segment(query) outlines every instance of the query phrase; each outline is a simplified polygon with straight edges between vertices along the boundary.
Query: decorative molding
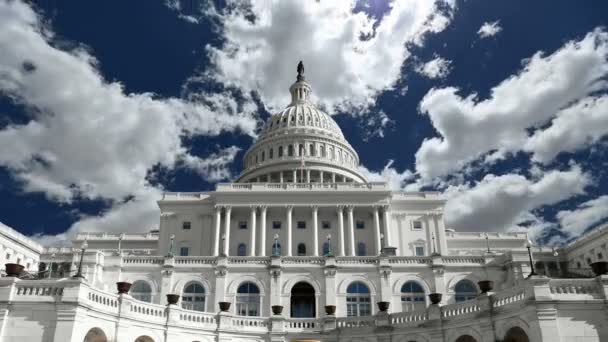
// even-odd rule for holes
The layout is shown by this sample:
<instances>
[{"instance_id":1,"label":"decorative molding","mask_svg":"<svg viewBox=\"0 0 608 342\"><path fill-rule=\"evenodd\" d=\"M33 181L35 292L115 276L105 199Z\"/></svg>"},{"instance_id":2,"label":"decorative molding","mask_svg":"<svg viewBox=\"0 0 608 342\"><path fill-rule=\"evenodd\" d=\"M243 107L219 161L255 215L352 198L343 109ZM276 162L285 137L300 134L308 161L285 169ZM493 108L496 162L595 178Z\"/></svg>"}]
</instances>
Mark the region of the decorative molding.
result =
<instances>
[{"instance_id":1,"label":"decorative molding","mask_svg":"<svg viewBox=\"0 0 608 342\"><path fill-rule=\"evenodd\" d=\"M173 218L177 217L177 214L174 212L162 212L160 215L161 218Z\"/></svg>"}]
</instances>

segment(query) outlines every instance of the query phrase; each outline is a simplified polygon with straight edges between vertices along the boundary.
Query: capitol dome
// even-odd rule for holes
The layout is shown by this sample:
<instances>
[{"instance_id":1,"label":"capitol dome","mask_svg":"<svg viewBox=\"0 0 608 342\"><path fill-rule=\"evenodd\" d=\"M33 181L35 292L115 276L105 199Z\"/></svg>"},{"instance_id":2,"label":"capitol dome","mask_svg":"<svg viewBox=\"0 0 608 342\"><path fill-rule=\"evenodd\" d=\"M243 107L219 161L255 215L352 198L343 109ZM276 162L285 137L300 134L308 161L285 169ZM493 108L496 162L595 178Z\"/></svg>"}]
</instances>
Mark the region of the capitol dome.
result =
<instances>
[{"instance_id":1,"label":"capitol dome","mask_svg":"<svg viewBox=\"0 0 608 342\"><path fill-rule=\"evenodd\" d=\"M243 161L243 171L236 181L242 183L266 182L271 183L328 183L345 182L366 183L367 181L358 170L359 160L357 153L346 140L338 124L326 113L313 106L310 102L311 87L304 78L304 69L301 61L298 67L298 74L296 82L290 86L291 102L286 108L270 117L262 129L257 141L245 154Z\"/></svg>"}]
</instances>

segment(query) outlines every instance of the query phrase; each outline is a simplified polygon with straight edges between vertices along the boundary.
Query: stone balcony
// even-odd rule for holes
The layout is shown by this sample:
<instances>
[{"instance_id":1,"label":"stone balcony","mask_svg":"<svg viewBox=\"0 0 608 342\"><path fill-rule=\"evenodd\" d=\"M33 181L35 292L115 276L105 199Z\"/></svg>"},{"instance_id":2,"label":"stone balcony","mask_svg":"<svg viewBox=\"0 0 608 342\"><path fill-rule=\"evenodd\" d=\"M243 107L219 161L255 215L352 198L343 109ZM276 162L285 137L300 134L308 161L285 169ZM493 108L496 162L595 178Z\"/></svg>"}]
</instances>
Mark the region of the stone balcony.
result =
<instances>
[{"instance_id":1,"label":"stone balcony","mask_svg":"<svg viewBox=\"0 0 608 342\"><path fill-rule=\"evenodd\" d=\"M566 280L535 276L523 281L520 286L496 293L481 294L475 299L459 303L441 306L432 304L425 309L411 312L380 312L374 316L354 317L337 317L333 315L326 315L316 318L292 318L281 315L266 317L253 317L239 316L226 312L203 312L187 310L175 305L161 305L137 301L127 294L118 294L100 291L81 279L45 280L22 280L10 277L0 279L0 308L12 307L3 317L2 334L10 341L16 341L13 320L25 318L38 320L37 324L45 325L59 323L56 316L63 312L62 321L87 322L84 326L102 324L94 320L109 322L116 327L116 336L132 334L150 334L150 330L169 337L166 341L178 341L185 336L204 334L218 338L222 335L241 336L271 336L272 340L287 341L293 338L309 338L316 334L322 334L332 340L331 336L366 335L365 331L380 334L384 331L393 333L398 330L423 332L427 331L442 332L474 320L478 324L492 324L497 327L493 334L500 337L501 320L516 313L523 313L529 308L559 304L556 308L571 305L585 305L586 310L598 310L598 314L603 313L605 302L608 297L608 276L585 279ZM57 341L82 341L83 333L79 324L72 324L70 329L55 330L54 337ZM28 317L28 310L32 310L32 317Z\"/></svg>"}]
</instances>

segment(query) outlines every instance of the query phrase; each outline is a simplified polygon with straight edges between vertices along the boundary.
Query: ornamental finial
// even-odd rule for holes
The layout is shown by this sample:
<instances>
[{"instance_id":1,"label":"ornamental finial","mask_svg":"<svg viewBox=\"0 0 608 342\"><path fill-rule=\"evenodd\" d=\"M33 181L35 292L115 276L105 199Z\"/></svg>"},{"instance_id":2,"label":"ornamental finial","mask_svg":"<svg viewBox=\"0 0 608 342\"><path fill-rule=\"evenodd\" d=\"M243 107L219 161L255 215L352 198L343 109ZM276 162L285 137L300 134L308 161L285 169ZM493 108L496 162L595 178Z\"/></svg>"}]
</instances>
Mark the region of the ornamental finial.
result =
<instances>
[{"instance_id":1,"label":"ornamental finial","mask_svg":"<svg viewBox=\"0 0 608 342\"><path fill-rule=\"evenodd\" d=\"M298 65L297 66L297 73L298 73L297 77L297 81L301 81L304 80L304 66L302 61L299 61Z\"/></svg>"}]
</instances>

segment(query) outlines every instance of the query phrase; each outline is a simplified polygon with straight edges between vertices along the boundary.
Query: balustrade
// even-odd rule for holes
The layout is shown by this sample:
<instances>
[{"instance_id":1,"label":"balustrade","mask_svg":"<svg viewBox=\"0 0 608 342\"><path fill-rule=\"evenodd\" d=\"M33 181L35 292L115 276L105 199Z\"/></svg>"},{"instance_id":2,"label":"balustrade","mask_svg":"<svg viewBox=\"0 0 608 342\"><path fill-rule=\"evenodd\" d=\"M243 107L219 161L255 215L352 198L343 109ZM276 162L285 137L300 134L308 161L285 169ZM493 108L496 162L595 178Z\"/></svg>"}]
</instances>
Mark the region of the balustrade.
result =
<instances>
[{"instance_id":1,"label":"balustrade","mask_svg":"<svg viewBox=\"0 0 608 342\"><path fill-rule=\"evenodd\" d=\"M549 283L549 288L552 295L558 297L562 300L573 299L581 299L581 297L600 298L600 289L596 280L594 279L551 279Z\"/></svg>"},{"instance_id":2,"label":"balustrade","mask_svg":"<svg viewBox=\"0 0 608 342\"><path fill-rule=\"evenodd\" d=\"M285 321L285 329L292 332L313 331L320 331L322 326L322 322L318 319L310 318L311 319L301 318L299 319L289 319Z\"/></svg>"},{"instance_id":3,"label":"balustrade","mask_svg":"<svg viewBox=\"0 0 608 342\"><path fill-rule=\"evenodd\" d=\"M444 318L460 317L481 311L483 309L478 305L478 301L473 299L473 300L466 301L461 303L454 304L441 307L441 317Z\"/></svg>"},{"instance_id":4,"label":"balustrade","mask_svg":"<svg viewBox=\"0 0 608 342\"><path fill-rule=\"evenodd\" d=\"M393 325L409 325L413 323L416 324L428 320L428 314L425 309L425 311L419 311L407 312L395 313L390 315L390 323Z\"/></svg>"}]
</instances>

